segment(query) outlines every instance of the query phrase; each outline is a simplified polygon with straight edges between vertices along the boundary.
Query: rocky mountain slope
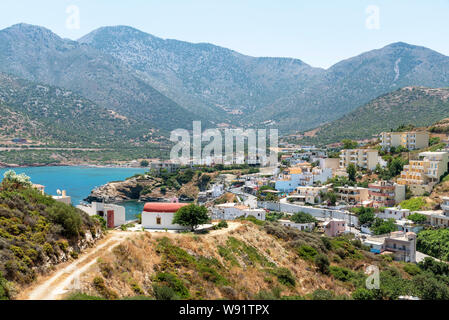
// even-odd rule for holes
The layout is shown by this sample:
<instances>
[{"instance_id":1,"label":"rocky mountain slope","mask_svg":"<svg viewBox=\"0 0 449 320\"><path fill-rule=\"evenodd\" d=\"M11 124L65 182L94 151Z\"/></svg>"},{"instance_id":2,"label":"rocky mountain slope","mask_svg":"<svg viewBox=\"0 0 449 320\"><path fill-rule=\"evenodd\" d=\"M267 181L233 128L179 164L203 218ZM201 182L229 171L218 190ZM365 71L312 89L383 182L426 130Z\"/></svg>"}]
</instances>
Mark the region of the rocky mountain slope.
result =
<instances>
[{"instance_id":1,"label":"rocky mountain slope","mask_svg":"<svg viewBox=\"0 0 449 320\"><path fill-rule=\"evenodd\" d=\"M292 95L284 97L271 106L261 110L262 119L271 119L276 121L277 125L283 127L307 129L314 127L318 124L334 120L379 96L407 86L446 87L449 79L449 57L445 56L427 48L401 43L394 43L383 48L367 52L355 57L339 62L327 70L318 80L314 80L305 90L296 92Z\"/></svg>"},{"instance_id":2,"label":"rocky mountain slope","mask_svg":"<svg viewBox=\"0 0 449 320\"><path fill-rule=\"evenodd\" d=\"M194 110L208 110L210 115L233 122L248 125L254 125L258 123L270 123L285 130L311 128L324 122L334 120L377 97L405 86L417 86L440 87L445 86L449 79L449 58L429 49L404 43L395 43L377 50L373 50L340 62L326 70L312 67L299 60L293 59L248 57L227 49L208 44L195 44L173 40L165 40L129 27L118 26L101 28L92 32L79 40L104 52L109 53L131 67L144 73L153 86L180 104ZM235 112L233 117L223 115L222 109L228 113Z\"/></svg>"},{"instance_id":3,"label":"rocky mountain slope","mask_svg":"<svg viewBox=\"0 0 449 320\"><path fill-rule=\"evenodd\" d=\"M190 125L193 119L202 119L202 116L194 116L174 102L156 90L138 75L136 70L130 69L118 60L91 47L69 40L61 38L47 29L41 27L24 24L18 24L0 31L0 72L12 74L24 79L65 88L73 91L95 102L104 108L113 110L127 117L140 122L150 129L154 127L160 130L169 130Z\"/></svg>"},{"instance_id":4,"label":"rocky mountain slope","mask_svg":"<svg viewBox=\"0 0 449 320\"><path fill-rule=\"evenodd\" d=\"M130 27L122 26L100 28L81 38L80 42L112 55L133 69L143 73L151 85L189 110L209 113L209 117L221 122L225 120L238 121L240 114L251 114L258 111L262 107L273 103L276 99L302 88L310 78L322 72L320 68L313 68L298 59L278 58L257 58L243 55L237 52L210 44L204 43L195 44L176 40L162 39Z\"/></svg>"},{"instance_id":5,"label":"rocky mountain slope","mask_svg":"<svg viewBox=\"0 0 449 320\"><path fill-rule=\"evenodd\" d=\"M209 44L195 44L174 40L165 40L129 27L107 27L96 30L77 41L62 39L47 29L23 24L19 24L0 31L0 70L26 79L67 88L74 91L104 107L152 127L165 131L176 128L190 128L192 119L204 121L203 127L225 123L248 126L261 126L272 125L286 132L306 130L337 119L376 98L406 86L445 87L449 80L449 58L430 49L399 42L357 56L340 62L326 70L312 67L298 59L278 58L258 58L246 56L231 50Z\"/></svg>"}]
</instances>

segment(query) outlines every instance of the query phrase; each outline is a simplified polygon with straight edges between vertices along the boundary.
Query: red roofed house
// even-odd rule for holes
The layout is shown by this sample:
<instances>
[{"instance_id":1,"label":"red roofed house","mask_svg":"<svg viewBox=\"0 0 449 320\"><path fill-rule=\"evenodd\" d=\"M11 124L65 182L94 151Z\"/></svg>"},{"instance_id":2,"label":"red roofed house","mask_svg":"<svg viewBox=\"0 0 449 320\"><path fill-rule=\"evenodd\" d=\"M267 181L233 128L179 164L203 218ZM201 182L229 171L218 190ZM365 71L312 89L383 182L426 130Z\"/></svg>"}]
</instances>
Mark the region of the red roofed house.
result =
<instances>
[{"instance_id":1,"label":"red roofed house","mask_svg":"<svg viewBox=\"0 0 449 320\"><path fill-rule=\"evenodd\" d=\"M142 226L146 229L157 229L180 230L189 229L177 224L172 223L174 216L175 212L182 207L188 205L187 203L175 203L156 202L152 203L146 203L143 210L142 215Z\"/></svg>"}]
</instances>

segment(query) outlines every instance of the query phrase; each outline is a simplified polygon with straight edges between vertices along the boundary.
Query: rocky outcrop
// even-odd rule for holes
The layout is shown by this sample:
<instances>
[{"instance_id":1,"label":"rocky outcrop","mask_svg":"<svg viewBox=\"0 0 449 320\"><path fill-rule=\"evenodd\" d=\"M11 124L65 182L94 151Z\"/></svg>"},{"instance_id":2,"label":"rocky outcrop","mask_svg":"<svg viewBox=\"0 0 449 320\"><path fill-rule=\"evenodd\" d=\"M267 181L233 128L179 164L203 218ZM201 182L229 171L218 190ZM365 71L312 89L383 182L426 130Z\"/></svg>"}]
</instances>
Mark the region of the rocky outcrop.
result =
<instances>
[{"instance_id":1,"label":"rocky outcrop","mask_svg":"<svg viewBox=\"0 0 449 320\"><path fill-rule=\"evenodd\" d=\"M157 201L161 201L166 198L178 197L176 191L168 190L161 191L161 179L150 176L140 176L131 178L124 181L112 182L108 183L93 190L89 196L84 200L88 202L104 202L109 203L122 202L131 200L148 201L146 202Z\"/></svg>"},{"instance_id":2,"label":"rocky outcrop","mask_svg":"<svg viewBox=\"0 0 449 320\"><path fill-rule=\"evenodd\" d=\"M120 202L130 200L139 200L141 191L143 190L144 186L141 182L140 184L137 179L133 178L127 180L119 182L111 182L95 189L91 193L84 201L91 202Z\"/></svg>"}]
</instances>

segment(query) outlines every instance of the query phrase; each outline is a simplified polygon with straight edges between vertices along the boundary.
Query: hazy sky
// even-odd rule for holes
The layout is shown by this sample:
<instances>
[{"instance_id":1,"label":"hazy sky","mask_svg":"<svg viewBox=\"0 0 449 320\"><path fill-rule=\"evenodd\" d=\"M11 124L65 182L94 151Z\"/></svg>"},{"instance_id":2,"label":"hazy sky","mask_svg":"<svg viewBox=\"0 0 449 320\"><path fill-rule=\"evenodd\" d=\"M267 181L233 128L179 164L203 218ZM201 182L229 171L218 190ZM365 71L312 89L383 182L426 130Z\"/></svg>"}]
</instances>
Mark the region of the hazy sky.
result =
<instances>
[{"instance_id":1,"label":"hazy sky","mask_svg":"<svg viewBox=\"0 0 449 320\"><path fill-rule=\"evenodd\" d=\"M169 38L194 42L208 42L235 50L253 56L277 56L298 58L314 66L327 67L341 60L369 50L382 47L390 43L400 41L428 47L449 56L449 0L311 0L307 1L293 0L87 0L0 0L0 29L23 22L47 27L62 37L76 39L101 26L116 25L129 25L162 38Z\"/></svg>"}]
</instances>

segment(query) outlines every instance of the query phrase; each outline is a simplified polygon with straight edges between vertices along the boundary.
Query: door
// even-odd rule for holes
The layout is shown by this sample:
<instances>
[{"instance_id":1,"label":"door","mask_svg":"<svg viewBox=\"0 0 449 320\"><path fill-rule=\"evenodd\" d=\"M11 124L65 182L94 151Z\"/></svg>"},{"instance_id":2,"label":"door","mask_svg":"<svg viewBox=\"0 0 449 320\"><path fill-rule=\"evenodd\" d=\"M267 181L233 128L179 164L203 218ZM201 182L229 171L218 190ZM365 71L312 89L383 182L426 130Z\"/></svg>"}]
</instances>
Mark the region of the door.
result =
<instances>
[{"instance_id":1,"label":"door","mask_svg":"<svg viewBox=\"0 0 449 320\"><path fill-rule=\"evenodd\" d=\"M113 210L109 210L108 212L107 210L107 227L110 228L114 228L115 224L114 223L114 212Z\"/></svg>"}]
</instances>

